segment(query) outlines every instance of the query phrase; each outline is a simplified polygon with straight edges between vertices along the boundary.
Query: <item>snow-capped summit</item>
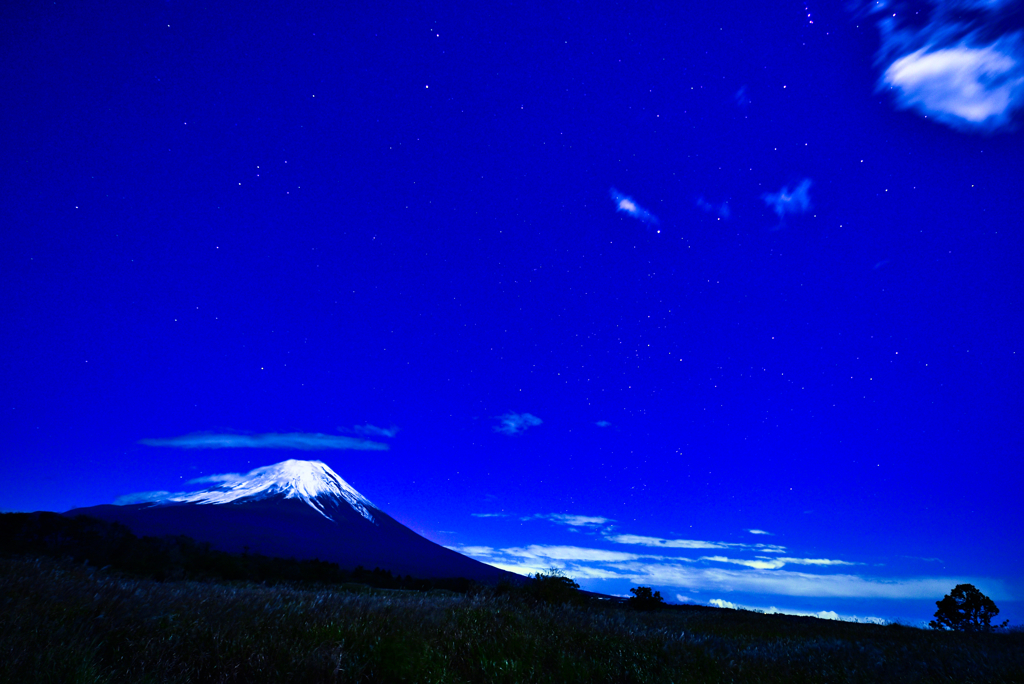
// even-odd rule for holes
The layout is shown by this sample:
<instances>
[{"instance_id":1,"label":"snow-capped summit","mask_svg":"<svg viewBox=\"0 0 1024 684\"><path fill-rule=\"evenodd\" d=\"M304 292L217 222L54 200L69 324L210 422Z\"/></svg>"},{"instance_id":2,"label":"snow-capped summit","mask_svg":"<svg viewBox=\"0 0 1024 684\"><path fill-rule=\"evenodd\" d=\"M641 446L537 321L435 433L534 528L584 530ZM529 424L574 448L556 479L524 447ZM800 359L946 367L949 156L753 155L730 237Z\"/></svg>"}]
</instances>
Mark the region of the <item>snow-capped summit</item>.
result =
<instances>
[{"instance_id":1,"label":"snow-capped summit","mask_svg":"<svg viewBox=\"0 0 1024 684\"><path fill-rule=\"evenodd\" d=\"M461 555L419 535L370 502L321 461L289 460L238 474L207 475L191 483L209 488L190 492L151 491L120 497L118 502L67 511L68 516L84 515L123 524L138 536L187 536L221 551L234 554L253 553L265 556L336 563L344 569L379 567L397 574L423 578L463 578L489 582L520 580L516 575Z\"/></svg>"},{"instance_id":2,"label":"snow-capped summit","mask_svg":"<svg viewBox=\"0 0 1024 684\"><path fill-rule=\"evenodd\" d=\"M222 484L195 492L168 495L160 498L158 503L171 503L225 504L243 499L256 500L274 497L301 499L328 519L332 519L325 510L325 504L331 502L338 504L344 501L370 522L374 522L374 517L367 508L377 508L322 461L289 460L262 467L240 475L233 474L213 477L224 480Z\"/></svg>"}]
</instances>

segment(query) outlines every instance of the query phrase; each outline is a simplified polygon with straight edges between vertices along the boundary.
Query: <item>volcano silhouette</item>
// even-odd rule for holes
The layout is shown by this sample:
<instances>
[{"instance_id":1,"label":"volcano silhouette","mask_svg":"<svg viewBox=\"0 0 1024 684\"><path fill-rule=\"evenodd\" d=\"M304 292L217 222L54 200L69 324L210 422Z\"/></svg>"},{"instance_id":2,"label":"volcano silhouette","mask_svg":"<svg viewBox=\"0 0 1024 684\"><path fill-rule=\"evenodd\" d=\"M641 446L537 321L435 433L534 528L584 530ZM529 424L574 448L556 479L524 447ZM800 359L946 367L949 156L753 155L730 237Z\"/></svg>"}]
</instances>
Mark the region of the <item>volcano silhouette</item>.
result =
<instances>
[{"instance_id":1,"label":"volcano silhouette","mask_svg":"<svg viewBox=\"0 0 1024 684\"><path fill-rule=\"evenodd\" d=\"M424 578L461 577L491 584L504 579L519 582L525 578L471 559L426 539L387 515L320 461L290 460L262 467L205 490L180 494L161 493L148 502L126 505L102 505L70 510L63 515L72 516L82 514L127 525L137 536L183 535L211 544L212 548L231 553L249 552L285 558L314 559L337 563L344 569L378 567L396 574Z\"/></svg>"}]
</instances>

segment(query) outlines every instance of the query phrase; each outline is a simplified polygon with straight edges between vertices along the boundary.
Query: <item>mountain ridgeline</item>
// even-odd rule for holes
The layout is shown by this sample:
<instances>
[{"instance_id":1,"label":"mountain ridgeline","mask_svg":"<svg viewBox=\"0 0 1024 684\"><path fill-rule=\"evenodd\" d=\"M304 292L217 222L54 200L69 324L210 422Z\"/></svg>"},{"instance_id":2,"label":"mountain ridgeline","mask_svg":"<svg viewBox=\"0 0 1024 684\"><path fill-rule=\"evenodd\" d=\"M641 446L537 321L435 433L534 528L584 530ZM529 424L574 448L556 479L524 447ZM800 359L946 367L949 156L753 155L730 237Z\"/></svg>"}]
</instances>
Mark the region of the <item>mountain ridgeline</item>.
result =
<instances>
[{"instance_id":1,"label":"mountain ridgeline","mask_svg":"<svg viewBox=\"0 0 1024 684\"><path fill-rule=\"evenodd\" d=\"M258 469L201 491L179 494L166 494L153 501L127 505L103 505L70 510L63 515L73 518L79 515L122 524L139 536L162 537L183 535L223 552L332 563L347 571L358 567L384 569L398 575L425 579L458 577L491 584L506 580L519 584L524 578L467 557L424 538L398 522L370 502L321 461L291 460Z\"/></svg>"},{"instance_id":2,"label":"mountain ridgeline","mask_svg":"<svg viewBox=\"0 0 1024 684\"><path fill-rule=\"evenodd\" d=\"M357 585L384 589L427 590L440 589L464 593L481 585L462 577L425 579L398 575L381 568L342 569L338 564L319 560L300 560L249 553L234 554L213 549L209 543L196 541L188 536L138 537L122 524L79 515L73 518L50 512L0 514L0 557L39 559L47 556L61 562L82 563L135 577L160 581L249 582L272 585L283 583L303 585L342 585L346 588L361 590Z\"/></svg>"}]
</instances>

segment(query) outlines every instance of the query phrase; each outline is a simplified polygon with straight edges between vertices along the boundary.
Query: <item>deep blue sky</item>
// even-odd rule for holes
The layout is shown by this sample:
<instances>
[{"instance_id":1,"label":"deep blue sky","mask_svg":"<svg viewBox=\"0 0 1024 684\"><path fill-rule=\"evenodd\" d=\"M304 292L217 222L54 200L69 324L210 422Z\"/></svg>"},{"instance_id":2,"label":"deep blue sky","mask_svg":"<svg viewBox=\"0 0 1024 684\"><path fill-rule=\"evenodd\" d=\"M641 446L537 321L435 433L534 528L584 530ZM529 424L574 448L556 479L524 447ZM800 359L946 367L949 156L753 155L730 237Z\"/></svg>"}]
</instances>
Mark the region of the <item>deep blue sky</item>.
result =
<instances>
[{"instance_id":1,"label":"deep blue sky","mask_svg":"<svg viewBox=\"0 0 1024 684\"><path fill-rule=\"evenodd\" d=\"M0 199L0 449L2 510L65 510L141 491L183 489L196 477L250 469L292 457L321 459L382 509L432 539L521 572L559 566L588 588L616 594L645 583L671 599L924 620L956 582L974 581L1015 623L1024 620L1021 538L1024 297L1020 118L1022 63L1019 9L1000 1L970 15L938 6L893 4L874 16L804 2L648 3L313 3L193 3L171 0L111 8L91 2L11 3L0 10L4 184ZM139 443L194 435L345 434L391 446L384 450L188 449ZM1005 70L981 86L920 76L938 63L952 73ZM618 211L612 187L659 220Z\"/></svg>"}]
</instances>

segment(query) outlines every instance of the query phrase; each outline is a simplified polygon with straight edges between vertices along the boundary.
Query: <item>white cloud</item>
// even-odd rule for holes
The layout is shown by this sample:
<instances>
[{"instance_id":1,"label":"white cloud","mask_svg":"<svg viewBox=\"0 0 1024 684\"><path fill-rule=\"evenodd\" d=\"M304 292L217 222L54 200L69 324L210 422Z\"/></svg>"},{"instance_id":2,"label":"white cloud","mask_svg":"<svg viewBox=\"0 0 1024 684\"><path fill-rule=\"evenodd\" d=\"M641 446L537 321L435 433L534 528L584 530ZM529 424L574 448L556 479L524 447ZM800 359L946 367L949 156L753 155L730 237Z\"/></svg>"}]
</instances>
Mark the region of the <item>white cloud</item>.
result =
<instances>
[{"instance_id":1,"label":"white cloud","mask_svg":"<svg viewBox=\"0 0 1024 684\"><path fill-rule=\"evenodd\" d=\"M637 560L643 558L660 558L662 557L591 548L571 546L543 545L532 545L525 547L512 547L501 549L504 553L511 556L535 559L544 558L562 560L615 562Z\"/></svg>"},{"instance_id":2,"label":"white cloud","mask_svg":"<svg viewBox=\"0 0 1024 684\"><path fill-rule=\"evenodd\" d=\"M722 556L703 556L700 560L737 564L752 568L766 570L781 568L788 564L825 566L844 565L858 565L861 563L827 559L816 559L781 557L776 558L758 557L754 560L729 558Z\"/></svg>"},{"instance_id":3,"label":"white cloud","mask_svg":"<svg viewBox=\"0 0 1024 684\"><path fill-rule=\"evenodd\" d=\"M760 612L766 614L781 614L841 621L880 624L885 624L889 621L875 617L859 617L851 615L841 615L832 610L810 611L784 608L780 609L774 606L764 608L742 605L721 599L710 599L708 604L716 607Z\"/></svg>"},{"instance_id":4,"label":"white cloud","mask_svg":"<svg viewBox=\"0 0 1024 684\"><path fill-rule=\"evenodd\" d=\"M948 587L963 581L955 578L874 578L855 575L822 575L784 570L736 570L716 568L704 568L674 563L643 563L633 562L612 564L612 568L630 577L631 581L650 586L680 587L692 590L729 591L763 594L774 594L794 596L904 599L925 598L943 595L949 591ZM995 586L994 593L1006 596L998 582L992 582Z\"/></svg>"},{"instance_id":5,"label":"white cloud","mask_svg":"<svg viewBox=\"0 0 1024 684\"><path fill-rule=\"evenodd\" d=\"M620 534L606 537L608 541L621 544L651 546L651 547L666 548L709 549L729 548L730 544L693 540L676 539L672 540L633 534Z\"/></svg>"},{"instance_id":6,"label":"white cloud","mask_svg":"<svg viewBox=\"0 0 1024 684\"><path fill-rule=\"evenodd\" d=\"M559 524L566 525L572 527L601 527L614 521L607 518L599 516L591 516L571 514L536 514L531 516L526 516L520 519L526 521L534 519L544 519Z\"/></svg>"},{"instance_id":7,"label":"white cloud","mask_svg":"<svg viewBox=\"0 0 1024 684\"><path fill-rule=\"evenodd\" d=\"M497 432L508 435L515 435L520 434L528 429L542 424L543 420L529 413L515 414L517 413L508 413L498 417L500 423L493 428Z\"/></svg>"},{"instance_id":8,"label":"white cloud","mask_svg":"<svg viewBox=\"0 0 1024 684\"><path fill-rule=\"evenodd\" d=\"M788 609L778 609L774 605L762 611L767 614L780 614L815 617L820 619L841 620L840 616L834 611L826 611L826 610L814 612L810 611L804 611Z\"/></svg>"},{"instance_id":9,"label":"white cloud","mask_svg":"<svg viewBox=\"0 0 1024 684\"><path fill-rule=\"evenodd\" d=\"M500 568L523 574L543 572L552 567L561 569L571 576L590 579L627 579L635 585L683 588L690 592L719 591L793 596L891 599L918 599L945 595L951 586L966 581L987 584L987 594L996 600L1009 597L998 581L940 577L880 578L848 574L817 574L779 569L778 563L768 561L737 563L738 559L711 556L707 560L740 564L744 569L731 569L696 565L694 559L635 554L575 546L530 545L525 547L494 548L482 547L486 552L474 553L475 547L454 547L459 551Z\"/></svg>"},{"instance_id":10,"label":"white cloud","mask_svg":"<svg viewBox=\"0 0 1024 684\"><path fill-rule=\"evenodd\" d=\"M650 212L642 207L631 197L621 194L614 187L610 189L610 197L616 205L616 211L623 212L640 221L647 224L657 226L659 223L659 219Z\"/></svg>"},{"instance_id":11,"label":"white cloud","mask_svg":"<svg viewBox=\"0 0 1024 684\"><path fill-rule=\"evenodd\" d=\"M343 436L326 435L319 433L269 433L252 435L201 433L193 433L181 437L158 439L143 439L138 443L150 446L173 447L191 449L254 448L305 450L332 450L341 449L364 450L388 450L389 446L383 443Z\"/></svg>"},{"instance_id":12,"label":"white cloud","mask_svg":"<svg viewBox=\"0 0 1024 684\"><path fill-rule=\"evenodd\" d=\"M493 517L507 517L508 514L504 513L471 513L470 515L474 517L486 518Z\"/></svg>"},{"instance_id":13,"label":"white cloud","mask_svg":"<svg viewBox=\"0 0 1024 684\"><path fill-rule=\"evenodd\" d=\"M946 48L921 48L892 62L882 75L882 81L896 90L898 105L902 108L911 108L958 128L991 130L1005 126L1024 95L1024 68L1021 63L1019 40L1003 40L979 47L973 46L964 41Z\"/></svg>"},{"instance_id":14,"label":"white cloud","mask_svg":"<svg viewBox=\"0 0 1024 684\"><path fill-rule=\"evenodd\" d=\"M737 610L743 610L744 608L734 603L720 599L711 599L708 601L709 605L721 608Z\"/></svg>"},{"instance_id":15,"label":"white cloud","mask_svg":"<svg viewBox=\"0 0 1024 684\"><path fill-rule=\"evenodd\" d=\"M596 566L578 565L569 565L560 561L538 562L503 560L496 561L482 557L481 561L500 569L523 575L530 575L538 573L547 573L553 568L561 571L567 576L577 580L584 579L604 580L613 579L624 579L628 577L614 570Z\"/></svg>"},{"instance_id":16,"label":"white cloud","mask_svg":"<svg viewBox=\"0 0 1024 684\"><path fill-rule=\"evenodd\" d=\"M736 610L743 610L754 611L769 614L780 614L821 618L819 619L841 620L840 616L834 611L808 611L784 609L779 609L774 606L767 608L759 608L742 605L721 599L712 599L708 601L709 605L721 608L726 608Z\"/></svg>"},{"instance_id":17,"label":"white cloud","mask_svg":"<svg viewBox=\"0 0 1024 684\"><path fill-rule=\"evenodd\" d=\"M784 557L780 557L778 560L788 563L794 564L811 565L823 566L844 565L862 565L862 563L825 559L794 558Z\"/></svg>"},{"instance_id":18,"label":"white cloud","mask_svg":"<svg viewBox=\"0 0 1024 684\"><path fill-rule=\"evenodd\" d=\"M755 549L767 553L785 553L785 547L776 545L731 543L678 539L665 539L640 535L625 534L607 536L606 540L614 543L649 546L661 548L712 549Z\"/></svg>"},{"instance_id":19,"label":"white cloud","mask_svg":"<svg viewBox=\"0 0 1024 684\"><path fill-rule=\"evenodd\" d=\"M774 536L772 533L765 531L757 529L750 529L746 530L751 534L758 535L763 535Z\"/></svg>"},{"instance_id":20,"label":"white cloud","mask_svg":"<svg viewBox=\"0 0 1024 684\"><path fill-rule=\"evenodd\" d=\"M898 108L913 110L958 130L991 132L1011 127L1015 110L1024 106L1024 40L1013 15L1019 3L1006 0L934 0L914 12L902 2L862 2L865 12L878 14L881 43L877 61L883 65L878 88L892 90Z\"/></svg>"},{"instance_id":21,"label":"white cloud","mask_svg":"<svg viewBox=\"0 0 1024 684\"><path fill-rule=\"evenodd\" d=\"M757 569L777 569L782 567L787 564L780 559L766 560L761 560L735 559L722 556L704 556L699 559L701 560L730 563Z\"/></svg>"}]
</instances>

